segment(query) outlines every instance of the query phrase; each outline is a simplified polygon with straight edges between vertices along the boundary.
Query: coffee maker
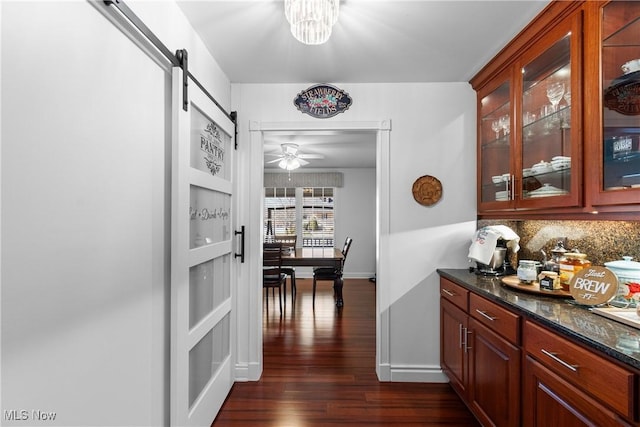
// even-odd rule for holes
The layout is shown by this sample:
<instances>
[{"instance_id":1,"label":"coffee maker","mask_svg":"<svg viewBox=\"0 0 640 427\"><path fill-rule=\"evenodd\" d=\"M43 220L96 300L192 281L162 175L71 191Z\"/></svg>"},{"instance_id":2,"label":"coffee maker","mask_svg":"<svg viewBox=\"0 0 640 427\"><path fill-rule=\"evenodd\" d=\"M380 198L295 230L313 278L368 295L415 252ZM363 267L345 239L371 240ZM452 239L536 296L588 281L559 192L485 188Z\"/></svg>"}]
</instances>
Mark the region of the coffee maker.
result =
<instances>
[{"instance_id":1,"label":"coffee maker","mask_svg":"<svg viewBox=\"0 0 640 427\"><path fill-rule=\"evenodd\" d=\"M476 262L476 268L470 268L478 274L490 276L499 276L516 274L516 270L512 266L510 261L513 254L517 253L520 248L519 243L520 237L509 227L502 225L490 225L478 229L473 237L468 256L471 260Z\"/></svg>"},{"instance_id":2,"label":"coffee maker","mask_svg":"<svg viewBox=\"0 0 640 427\"><path fill-rule=\"evenodd\" d=\"M488 264L484 264L476 260L476 266L475 271L477 275L494 276L500 276L516 274L516 270L512 266L510 262L510 249L508 248L507 241L501 238L496 241L496 245L491 258Z\"/></svg>"}]
</instances>

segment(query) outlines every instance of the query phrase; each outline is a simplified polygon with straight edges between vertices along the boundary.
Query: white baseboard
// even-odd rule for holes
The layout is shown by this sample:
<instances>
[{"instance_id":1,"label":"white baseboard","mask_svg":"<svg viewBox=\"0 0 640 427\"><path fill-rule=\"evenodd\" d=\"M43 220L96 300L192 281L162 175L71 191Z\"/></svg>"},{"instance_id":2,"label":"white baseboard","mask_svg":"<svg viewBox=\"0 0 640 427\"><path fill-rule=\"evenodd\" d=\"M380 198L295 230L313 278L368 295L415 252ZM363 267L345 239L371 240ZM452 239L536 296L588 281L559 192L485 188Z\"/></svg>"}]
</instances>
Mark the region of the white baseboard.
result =
<instances>
[{"instance_id":1,"label":"white baseboard","mask_svg":"<svg viewBox=\"0 0 640 427\"><path fill-rule=\"evenodd\" d=\"M445 383L450 382L448 378L443 372L440 366L426 366L422 365L410 366L407 365L403 366L391 366L390 371L390 382L409 382L432 383Z\"/></svg>"},{"instance_id":2,"label":"white baseboard","mask_svg":"<svg viewBox=\"0 0 640 427\"><path fill-rule=\"evenodd\" d=\"M241 364L235 364L235 376L234 378L235 382L239 382L258 381L260 378L262 373L261 366L256 363L252 363L248 364L245 363Z\"/></svg>"}]
</instances>

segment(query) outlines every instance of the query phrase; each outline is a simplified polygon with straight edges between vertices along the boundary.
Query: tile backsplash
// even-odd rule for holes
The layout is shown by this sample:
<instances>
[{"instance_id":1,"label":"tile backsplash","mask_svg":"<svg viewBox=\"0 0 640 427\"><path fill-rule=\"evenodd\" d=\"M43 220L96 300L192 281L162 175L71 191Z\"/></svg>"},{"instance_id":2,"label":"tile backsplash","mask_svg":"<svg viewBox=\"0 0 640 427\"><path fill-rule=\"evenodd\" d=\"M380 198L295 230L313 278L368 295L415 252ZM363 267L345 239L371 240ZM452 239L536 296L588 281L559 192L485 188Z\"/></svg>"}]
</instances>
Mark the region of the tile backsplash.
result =
<instances>
[{"instance_id":1,"label":"tile backsplash","mask_svg":"<svg viewBox=\"0 0 640 427\"><path fill-rule=\"evenodd\" d=\"M586 253L588 258L593 264L602 266L605 262L619 260L624 256L630 256L640 263L640 221L579 221L557 220L479 220L478 227L501 224L512 228L520 237L520 244L521 248L516 259L511 260L513 264L519 259L531 259L540 261L544 258L540 250L544 250L550 257L550 252L560 238L566 238L568 250L577 249L581 252Z\"/></svg>"}]
</instances>

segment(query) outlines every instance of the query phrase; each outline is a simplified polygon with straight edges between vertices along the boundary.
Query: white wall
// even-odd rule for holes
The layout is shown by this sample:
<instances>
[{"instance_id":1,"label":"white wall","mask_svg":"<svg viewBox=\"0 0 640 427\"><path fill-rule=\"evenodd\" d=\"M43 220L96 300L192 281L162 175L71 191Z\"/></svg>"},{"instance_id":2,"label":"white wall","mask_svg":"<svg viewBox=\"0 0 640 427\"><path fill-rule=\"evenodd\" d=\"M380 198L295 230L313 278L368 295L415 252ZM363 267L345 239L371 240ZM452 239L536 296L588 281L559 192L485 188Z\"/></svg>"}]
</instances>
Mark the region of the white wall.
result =
<instances>
[{"instance_id":1,"label":"white wall","mask_svg":"<svg viewBox=\"0 0 640 427\"><path fill-rule=\"evenodd\" d=\"M375 236L376 212L375 169L359 169L353 168L338 170L344 173L344 187L336 189L335 243L337 247L341 248L347 236L353 237L353 241L344 268L344 276L348 278L372 278L376 271L376 241ZM371 144L375 147L375 138Z\"/></svg>"},{"instance_id":2,"label":"white wall","mask_svg":"<svg viewBox=\"0 0 640 427\"><path fill-rule=\"evenodd\" d=\"M439 297L436 267L464 267L468 265L467 250L475 228L476 206L475 198L476 142L475 93L467 83L345 84L330 82L348 92L354 102L348 111L329 119L323 119L323 123L391 120L390 158L380 160L389 164L390 216L389 220L390 237L380 244L387 245L391 277L387 282L377 280L378 292L386 296L378 312L382 340L378 345L378 369L382 380L421 381L445 381L439 366ZM232 106L239 111L239 139L247 143L249 122L308 122L316 120L297 111L292 102L296 94L312 84L232 84ZM442 201L431 207L421 206L413 200L411 188L415 179L427 174L438 177L444 186Z\"/></svg>"},{"instance_id":3,"label":"white wall","mask_svg":"<svg viewBox=\"0 0 640 427\"><path fill-rule=\"evenodd\" d=\"M158 426L168 423L168 343L169 189L168 156L170 105L167 71L128 38L100 12L104 2L3 2L1 19L1 138L1 234L2 238L0 295L1 313L0 417L2 425L127 426ZM172 51L187 47L192 71L225 106L229 103L231 85L190 29L176 5L170 2L145 3L127 2ZM56 412L55 420L37 421L33 411ZM5 411L17 411L13 421L5 420Z\"/></svg>"}]
</instances>

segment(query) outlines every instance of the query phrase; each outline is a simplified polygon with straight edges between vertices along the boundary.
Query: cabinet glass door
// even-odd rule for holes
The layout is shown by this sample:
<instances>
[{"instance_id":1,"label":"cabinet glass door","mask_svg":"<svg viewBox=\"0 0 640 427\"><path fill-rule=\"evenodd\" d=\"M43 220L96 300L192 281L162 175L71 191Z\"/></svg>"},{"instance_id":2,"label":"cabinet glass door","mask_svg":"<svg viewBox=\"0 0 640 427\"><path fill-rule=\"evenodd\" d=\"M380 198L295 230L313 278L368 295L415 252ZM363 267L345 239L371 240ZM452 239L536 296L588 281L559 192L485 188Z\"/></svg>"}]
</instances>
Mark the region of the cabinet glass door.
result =
<instances>
[{"instance_id":1,"label":"cabinet glass door","mask_svg":"<svg viewBox=\"0 0 640 427\"><path fill-rule=\"evenodd\" d=\"M609 2L603 9L602 18L602 79L603 97L602 172L601 191L610 192L620 192L621 197L630 197L628 190L634 190L636 202L640 188L640 2L634 1Z\"/></svg>"},{"instance_id":2,"label":"cabinet glass door","mask_svg":"<svg viewBox=\"0 0 640 427\"><path fill-rule=\"evenodd\" d=\"M572 83L571 32L565 35L522 67L521 156L522 182L520 193L522 199L540 199L557 196L564 196L571 192L572 153L572 123L571 104Z\"/></svg>"},{"instance_id":3,"label":"cabinet glass door","mask_svg":"<svg viewBox=\"0 0 640 427\"><path fill-rule=\"evenodd\" d=\"M506 80L480 100L480 120L479 129L480 141L479 198L481 204L509 201L513 200L511 184L512 180L511 165L512 150L511 127L512 122L511 113L510 92L511 86L510 81Z\"/></svg>"}]
</instances>

